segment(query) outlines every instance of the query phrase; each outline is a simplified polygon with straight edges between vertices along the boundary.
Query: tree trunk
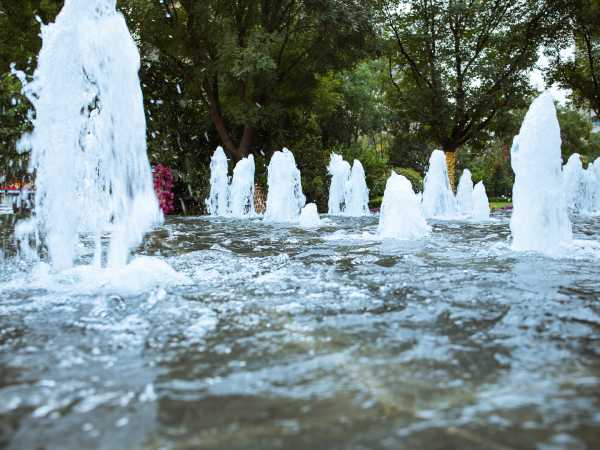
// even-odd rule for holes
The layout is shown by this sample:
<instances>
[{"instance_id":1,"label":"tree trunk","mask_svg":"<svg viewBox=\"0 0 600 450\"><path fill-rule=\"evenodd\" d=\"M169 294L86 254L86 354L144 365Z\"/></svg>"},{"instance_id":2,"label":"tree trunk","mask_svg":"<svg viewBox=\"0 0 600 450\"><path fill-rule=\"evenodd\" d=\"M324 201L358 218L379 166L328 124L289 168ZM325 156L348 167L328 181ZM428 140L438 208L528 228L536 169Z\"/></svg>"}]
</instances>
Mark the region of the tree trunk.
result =
<instances>
[{"instance_id":1,"label":"tree trunk","mask_svg":"<svg viewBox=\"0 0 600 450\"><path fill-rule=\"evenodd\" d=\"M447 145L444 145L443 149L445 153L447 166L448 175L451 187L454 193L455 187L455 151L457 146L455 142L453 142Z\"/></svg>"}]
</instances>

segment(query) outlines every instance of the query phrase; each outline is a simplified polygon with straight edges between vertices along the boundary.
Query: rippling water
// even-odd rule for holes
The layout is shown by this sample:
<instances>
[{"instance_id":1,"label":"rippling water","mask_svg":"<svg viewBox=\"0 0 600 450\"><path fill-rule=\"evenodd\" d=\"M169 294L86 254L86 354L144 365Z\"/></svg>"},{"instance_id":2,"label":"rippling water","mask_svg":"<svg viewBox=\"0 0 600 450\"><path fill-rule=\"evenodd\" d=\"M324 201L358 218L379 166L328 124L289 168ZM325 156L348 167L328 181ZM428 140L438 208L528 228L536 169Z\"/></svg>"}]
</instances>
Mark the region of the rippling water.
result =
<instances>
[{"instance_id":1,"label":"rippling water","mask_svg":"<svg viewBox=\"0 0 600 450\"><path fill-rule=\"evenodd\" d=\"M419 241L379 240L374 236L379 215L358 219L331 216L318 230L267 224L259 220L234 220L218 218L168 218L166 225L150 234L127 268L117 274L84 266L93 260L93 238L83 236L77 268L52 275L47 264L22 262L10 245L0 266L0 447L14 449L176 449L201 448L394 449L600 449L600 223L598 218L573 217L576 245L547 254L510 251L509 212L495 212L491 223L433 222L433 234Z\"/></svg>"}]
</instances>

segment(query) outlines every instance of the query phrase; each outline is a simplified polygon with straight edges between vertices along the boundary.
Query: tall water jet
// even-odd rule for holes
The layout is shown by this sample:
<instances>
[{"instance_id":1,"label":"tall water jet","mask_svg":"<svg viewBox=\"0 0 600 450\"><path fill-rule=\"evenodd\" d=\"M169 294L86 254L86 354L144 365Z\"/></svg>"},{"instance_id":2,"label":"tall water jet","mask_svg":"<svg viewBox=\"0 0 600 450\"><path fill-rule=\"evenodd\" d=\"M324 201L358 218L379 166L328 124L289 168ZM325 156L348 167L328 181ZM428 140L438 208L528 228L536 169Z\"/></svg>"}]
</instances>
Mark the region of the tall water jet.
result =
<instances>
[{"instance_id":1,"label":"tall water jet","mask_svg":"<svg viewBox=\"0 0 600 450\"><path fill-rule=\"evenodd\" d=\"M275 222L298 221L301 208L305 205L306 199L302 192L300 171L297 168L293 154L286 147L280 152L278 151L273 154L268 169L268 184L267 209L264 216L264 220L268 222Z\"/></svg>"},{"instance_id":2,"label":"tall water jet","mask_svg":"<svg viewBox=\"0 0 600 450\"><path fill-rule=\"evenodd\" d=\"M471 216L472 220L479 221L484 221L489 220L490 214L490 208L487 195L482 180L474 187L473 194L473 206Z\"/></svg>"},{"instance_id":3,"label":"tall water jet","mask_svg":"<svg viewBox=\"0 0 600 450\"><path fill-rule=\"evenodd\" d=\"M425 218L433 218L449 220L461 218L461 212L455 197L452 192L447 171L446 158L444 152L438 150L434 150L430 158L428 171L424 180L424 187L422 207Z\"/></svg>"},{"instance_id":4,"label":"tall water jet","mask_svg":"<svg viewBox=\"0 0 600 450\"><path fill-rule=\"evenodd\" d=\"M44 236L54 270L66 269L73 265L78 230L93 231L97 236L97 262L99 258L99 233L110 228L112 232L108 258L110 267L124 266L129 251L139 244L148 230L163 219L154 191L152 177L146 151L143 99L138 76L140 65L139 54L121 13L115 12L115 0L67 0L55 23L41 27L43 43L33 81L25 86L23 91L35 107L36 115L33 133L23 136L19 145L22 150L31 149L30 171L36 171L36 211L35 224Z\"/></svg>"},{"instance_id":5,"label":"tall water jet","mask_svg":"<svg viewBox=\"0 0 600 450\"><path fill-rule=\"evenodd\" d=\"M239 218L247 217L251 217L255 215L254 204L254 185L255 165L253 155L250 155L238 162L233 172L233 177L230 188L231 210L231 216Z\"/></svg>"},{"instance_id":6,"label":"tall water jet","mask_svg":"<svg viewBox=\"0 0 600 450\"><path fill-rule=\"evenodd\" d=\"M366 184L364 169L360 161L354 159L354 162L349 180L345 184L344 188L345 206L345 214L352 216L358 216L369 215L370 213L368 205L369 198L368 197L369 191Z\"/></svg>"},{"instance_id":7,"label":"tall water jet","mask_svg":"<svg viewBox=\"0 0 600 450\"><path fill-rule=\"evenodd\" d=\"M209 215L218 216L223 216L227 215L229 206L229 183L227 158L221 146L219 146L211 158L210 169L211 173L210 180L210 193L209 197L206 201L207 209Z\"/></svg>"},{"instance_id":8,"label":"tall water jet","mask_svg":"<svg viewBox=\"0 0 600 450\"><path fill-rule=\"evenodd\" d=\"M377 233L380 237L384 237L408 240L423 237L431 231L431 227L427 223L421 212L420 197L414 193L412 186L409 180L403 176L399 175L392 171L391 175L387 182L382 202L380 218Z\"/></svg>"},{"instance_id":9,"label":"tall water jet","mask_svg":"<svg viewBox=\"0 0 600 450\"><path fill-rule=\"evenodd\" d=\"M561 144L560 129L552 96L547 90L533 101L526 115L518 135L514 138L511 150L511 162L515 175L515 182L513 188L513 211L510 223L513 239L512 249L519 251L539 250L558 245L572 243L572 231L567 212L567 203L562 187L561 158Z\"/></svg>"},{"instance_id":10,"label":"tall water jet","mask_svg":"<svg viewBox=\"0 0 600 450\"><path fill-rule=\"evenodd\" d=\"M346 208L345 195L345 183L349 180L351 173L351 166L347 161L343 160L342 156L332 152L330 159L330 163L328 167L328 173L332 176L330 185L328 205L328 214L337 214L344 213Z\"/></svg>"},{"instance_id":11,"label":"tall water jet","mask_svg":"<svg viewBox=\"0 0 600 450\"><path fill-rule=\"evenodd\" d=\"M460 208L462 214L470 215L473 209L473 184L471 176L471 172L467 169L465 169L459 181L456 198Z\"/></svg>"}]
</instances>

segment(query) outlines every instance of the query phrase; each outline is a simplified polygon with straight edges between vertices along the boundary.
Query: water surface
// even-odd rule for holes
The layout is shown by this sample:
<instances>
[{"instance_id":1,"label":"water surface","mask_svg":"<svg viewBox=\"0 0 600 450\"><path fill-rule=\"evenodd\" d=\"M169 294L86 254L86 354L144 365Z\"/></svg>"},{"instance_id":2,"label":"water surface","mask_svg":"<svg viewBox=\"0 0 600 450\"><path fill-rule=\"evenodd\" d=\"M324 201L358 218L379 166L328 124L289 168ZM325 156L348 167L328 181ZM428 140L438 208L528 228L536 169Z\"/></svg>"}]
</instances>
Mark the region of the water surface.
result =
<instances>
[{"instance_id":1,"label":"water surface","mask_svg":"<svg viewBox=\"0 0 600 450\"><path fill-rule=\"evenodd\" d=\"M128 268L116 274L90 267L93 257L93 238L83 235L76 268L54 275L47 264L23 261L9 244L0 271L0 447L10 449L155 449L230 448L357 449L415 448L438 449L600 449L600 225L597 217L572 217L576 245L547 254L510 251L509 212L495 212L491 223L429 221L434 230L429 237L415 241L378 240L375 235L379 215L356 219L330 215L319 229L303 229L293 225L264 224L261 220L169 217L165 226L149 234Z\"/></svg>"}]
</instances>

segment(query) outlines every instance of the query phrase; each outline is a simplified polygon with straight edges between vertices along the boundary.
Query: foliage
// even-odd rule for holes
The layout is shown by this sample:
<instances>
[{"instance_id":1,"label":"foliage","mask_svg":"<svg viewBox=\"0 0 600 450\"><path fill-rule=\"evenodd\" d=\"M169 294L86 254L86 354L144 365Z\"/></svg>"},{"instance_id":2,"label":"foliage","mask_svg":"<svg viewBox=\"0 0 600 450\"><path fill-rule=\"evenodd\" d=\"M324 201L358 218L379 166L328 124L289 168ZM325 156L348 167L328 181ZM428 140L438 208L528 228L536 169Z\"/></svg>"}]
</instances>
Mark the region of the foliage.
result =
<instances>
[{"instance_id":1,"label":"foliage","mask_svg":"<svg viewBox=\"0 0 600 450\"><path fill-rule=\"evenodd\" d=\"M174 193L172 192L173 172L169 169L164 167L159 163L154 169L153 179L154 183L154 188L159 201L159 206L165 215L172 211L173 211L173 201Z\"/></svg>"},{"instance_id":2,"label":"foliage","mask_svg":"<svg viewBox=\"0 0 600 450\"><path fill-rule=\"evenodd\" d=\"M374 147L370 145L363 139L353 143L348 147L337 147L332 151L342 155L344 159L353 165L354 160L359 160L361 163L365 172L366 183L369 190L369 198L372 199L383 195L387 180L390 175L387 156L375 151Z\"/></svg>"},{"instance_id":3,"label":"foliage","mask_svg":"<svg viewBox=\"0 0 600 450\"><path fill-rule=\"evenodd\" d=\"M568 13L568 20L562 21L565 34L562 39L557 39L554 44L546 49L546 54L549 58L549 64L545 74L546 84L551 85L556 82L561 88L571 91L569 97L573 106L578 109L592 109L595 113L596 117L600 117L600 0L571 0L566 2ZM573 57L565 57L560 53L574 47Z\"/></svg>"},{"instance_id":4,"label":"foliage","mask_svg":"<svg viewBox=\"0 0 600 450\"><path fill-rule=\"evenodd\" d=\"M495 145L486 150L479 156L474 157L470 165L470 170L472 173L472 180L474 184L483 181L488 197L512 197L512 187L514 183L514 173L511 166L509 149Z\"/></svg>"},{"instance_id":5,"label":"foliage","mask_svg":"<svg viewBox=\"0 0 600 450\"><path fill-rule=\"evenodd\" d=\"M563 163L566 163L572 154L577 153L583 156L600 154L600 148L598 140L594 139L596 135L592 131L593 126L585 116L576 110L558 105L557 110L557 115L560 126L562 143L561 148Z\"/></svg>"},{"instance_id":6,"label":"foliage","mask_svg":"<svg viewBox=\"0 0 600 450\"><path fill-rule=\"evenodd\" d=\"M393 169L397 174L406 177L411 183L414 192L417 193L422 192L424 187L423 181L423 177L417 172L412 169L408 168L397 168L399 167Z\"/></svg>"},{"instance_id":7,"label":"foliage","mask_svg":"<svg viewBox=\"0 0 600 450\"><path fill-rule=\"evenodd\" d=\"M365 56L376 31L373 8L369 0L358 2L351 0L267 0L259 2L248 0L191 0L179 2L156 0L121 0L120 5L140 46L155 54L159 61L170 64L180 72L184 80L180 87L189 98L199 102L209 115L223 144L230 152L235 162L248 155L255 135L266 132L277 133L281 124L294 107L310 104L314 98L311 93L318 84L317 76L351 67Z\"/></svg>"},{"instance_id":8,"label":"foliage","mask_svg":"<svg viewBox=\"0 0 600 450\"><path fill-rule=\"evenodd\" d=\"M21 83L16 76L9 73L0 74L0 181L22 180L29 181L31 176L28 172L29 154L18 149L17 143L23 133L31 130L32 125L29 113L30 103L21 93Z\"/></svg>"},{"instance_id":9,"label":"foliage","mask_svg":"<svg viewBox=\"0 0 600 450\"><path fill-rule=\"evenodd\" d=\"M410 124L412 132L420 137L421 148L425 148L425 142L432 143L446 151L453 151L468 142L474 148L481 149L492 140L491 129L493 122L503 122L512 109L525 107L527 97L532 93L528 73L536 64L540 44L551 35L554 25L559 18L556 4L560 2L538 0L534 1L474 2L443 0L421 1L394 1L388 12L388 24L393 49L389 58L390 100L396 104L398 113Z\"/></svg>"},{"instance_id":10,"label":"foliage","mask_svg":"<svg viewBox=\"0 0 600 450\"><path fill-rule=\"evenodd\" d=\"M17 68L31 75L36 66L36 57L41 47L42 41L40 35L40 22L47 23L52 22L62 7L64 0L0 0L0 74L8 73L11 63L15 63Z\"/></svg>"},{"instance_id":11,"label":"foliage","mask_svg":"<svg viewBox=\"0 0 600 450\"><path fill-rule=\"evenodd\" d=\"M389 128L389 123L392 113L385 100L384 85L382 81L385 77L386 65L384 60L368 60L359 64L356 68L338 73L330 73L322 78L322 82L328 89L327 96L323 95L317 106L326 103L318 112L318 120L322 133L322 137L325 147L331 148L337 145L349 146L361 137L373 143L376 150L382 152L387 143L385 131Z\"/></svg>"}]
</instances>

